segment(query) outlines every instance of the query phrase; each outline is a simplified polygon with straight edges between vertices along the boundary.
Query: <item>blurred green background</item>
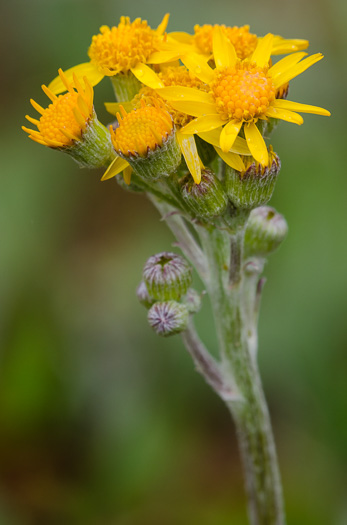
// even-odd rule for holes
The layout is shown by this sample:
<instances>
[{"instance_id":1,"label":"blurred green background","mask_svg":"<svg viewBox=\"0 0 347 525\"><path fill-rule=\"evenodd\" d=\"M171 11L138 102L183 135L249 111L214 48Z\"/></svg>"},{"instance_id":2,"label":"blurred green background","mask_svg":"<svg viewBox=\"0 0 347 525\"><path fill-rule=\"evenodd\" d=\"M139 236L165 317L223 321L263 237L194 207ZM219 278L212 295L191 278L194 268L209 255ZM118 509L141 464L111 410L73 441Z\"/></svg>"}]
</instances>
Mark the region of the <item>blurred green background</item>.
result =
<instances>
[{"instance_id":1,"label":"blurred green background","mask_svg":"<svg viewBox=\"0 0 347 525\"><path fill-rule=\"evenodd\" d=\"M102 24L115 25L121 15L140 16L156 26L166 11L171 11L169 30L192 31L194 23L250 24L252 32L262 35L270 31L286 37L309 38L311 53L322 51L327 58L291 83L290 99L331 109L332 118L307 115L303 127L282 123L273 136L273 143L282 160L282 172L271 204L286 216L291 231L281 250L273 255L265 270L266 279L260 322L260 365L273 420L284 484L289 525L342 525L347 523L346 476L347 443L346 386L347 342L346 329L347 252L346 233L346 34L347 8L344 0L295 0L291 2L218 0L203 4L195 0L157 1L93 0L15 0L3 2L0 33L2 58L1 90L0 269L0 525L243 525L247 524L241 467L233 427L226 409L195 371L179 337L160 341L147 326L145 310L138 304L135 293L146 258L156 252L170 249L173 238L145 197L124 192L113 180L100 184L100 172L81 171L68 157L31 142L21 130L25 113L34 114L28 98L47 104L39 85L50 82L59 67L64 69L86 60L91 37ZM206 303L196 321L207 344L215 346L209 308ZM110 85L106 79L96 87L96 107L101 120L108 122L102 101L113 99Z\"/></svg>"}]
</instances>

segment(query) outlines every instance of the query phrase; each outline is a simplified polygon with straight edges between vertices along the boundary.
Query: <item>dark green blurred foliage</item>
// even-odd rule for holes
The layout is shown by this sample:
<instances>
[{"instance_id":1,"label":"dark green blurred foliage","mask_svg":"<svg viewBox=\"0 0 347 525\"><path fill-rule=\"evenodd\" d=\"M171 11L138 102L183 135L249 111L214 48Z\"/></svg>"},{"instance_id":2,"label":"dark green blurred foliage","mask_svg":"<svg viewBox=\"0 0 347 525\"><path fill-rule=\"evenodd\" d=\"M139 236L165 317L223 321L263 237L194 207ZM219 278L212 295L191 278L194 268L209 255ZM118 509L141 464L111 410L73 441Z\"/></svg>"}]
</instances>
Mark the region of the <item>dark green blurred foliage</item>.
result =
<instances>
[{"instance_id":1,"label":"dark green blurred foliage","mask_svg":"<svg viewBox=\"0 0 347 525\"><path fill-rule=\"evenodd\" d=\"M331 109L331 119L307 115L303 127L282 122L273 135L274 150L281 156L282 169L271 205L285 215L290 228L288 238L266 267L267 284L264 293L260 323L260 363L272 415L285 488L289 524L341 525L347 522L347 509L345 497L347 424L346 411L346 213L345 138L346 115L345 94L346 5L342 0L294 2L211 2L209 6L195 0L158 3L153 0L140 2L76 0L16 0L4 3L1 23L2 74L1 89L0 324L0 525L243 525L247 523L241 471L233 426L224 407L195 372L178 336L165 342L156 337L147 325L145 309L138 304L135 293L145 260L154 253L171 249L172 237L144 197L125 192L113 181L99 183L100 173L80 170L69 158L29 141L20 128L26 113L34 115L28 98L47 103L39 85L50 82L58 70L87 60L86 49L100 25L117 23L120 15L140 16L157 25L166 11L172 11L169 29L191 31L195 23L250 24L252 30L262 35L270 31L288 37L309 38L311 53L322 51L327 57L292 83L289 98ZM207 299L196 319L207 344L216 350ZM101 102L112 99L112 89L106 78L96 89L96 110L105 125L109 120Z\"/></svg>"}]
</instances>

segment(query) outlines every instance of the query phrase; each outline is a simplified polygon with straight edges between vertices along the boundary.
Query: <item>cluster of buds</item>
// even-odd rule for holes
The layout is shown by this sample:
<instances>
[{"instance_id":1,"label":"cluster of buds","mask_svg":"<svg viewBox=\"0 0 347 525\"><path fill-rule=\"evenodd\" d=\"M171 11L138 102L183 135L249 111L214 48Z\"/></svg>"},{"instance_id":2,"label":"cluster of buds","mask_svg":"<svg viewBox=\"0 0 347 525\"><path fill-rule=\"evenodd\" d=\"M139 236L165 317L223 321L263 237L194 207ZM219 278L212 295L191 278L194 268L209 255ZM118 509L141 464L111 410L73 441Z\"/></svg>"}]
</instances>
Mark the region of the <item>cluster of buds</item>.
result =
<instances>
[{"instance_id":1,"label":"cluster of buds","mask_svg":"<svg viewBox=\"0 0 347 525\"><path fill-rule=\"evenodd\" d=\"M165 336L173 335L181 332L185 330L188 322L189 316L195 313L199 310L201 300L199 295L194 289L190 288L192 281L192 269L183 257L171 252L163 252L149 258L146 263L143 270L143 279L137 289L137 296L139 300L148 310L148 321L150 325L158 335Z\"/></svg>"}]
</instances>

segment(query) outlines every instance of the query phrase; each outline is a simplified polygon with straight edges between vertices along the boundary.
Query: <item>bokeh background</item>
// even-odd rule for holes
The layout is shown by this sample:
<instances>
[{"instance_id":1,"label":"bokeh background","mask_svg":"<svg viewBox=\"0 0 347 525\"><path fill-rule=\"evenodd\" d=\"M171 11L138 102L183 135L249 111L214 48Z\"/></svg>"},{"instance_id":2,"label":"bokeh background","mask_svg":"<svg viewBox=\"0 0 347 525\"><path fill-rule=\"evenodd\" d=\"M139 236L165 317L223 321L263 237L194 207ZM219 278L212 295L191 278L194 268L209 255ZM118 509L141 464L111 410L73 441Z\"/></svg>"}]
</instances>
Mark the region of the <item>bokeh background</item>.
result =
<instances>
[{"instance_id":1,"label":"bokeh background","mask_svg":"<svg viewBox=\"0 0 347 525\"><path fill-rule=\"evenodd\" d=\"M260 323L260 365L276 436L283 478L289 525L345 525L347 521L346 479L347 433L346 396L347 341L346 332L347 251L346 234L346 38L347 4L342 0L295 0L288 2L269 0L160 1L90 0L16 0L3 2L0 20L1 77L0 280L0 524L7 525L243 525L247 524L241 467L233 427L225 408L196 372L178 336L164 341L154 336L147 324L145 310L137 302L135 292L145 260L155 252L170 249L173 238L145 197L124 192L113 180L100 184L100 172L81 170L68 157L31 142L20 129L26 113L33 114L28 98L47 104L39 85L50 82L59 67L66 68L86 60L90 40L101 24L115 25L121 15L146 18L155 27L165 12L171 11L169 30L191 31L195 23L250 24L252 32L262 35L270 31L286 37L309 38L312 52L322 51L327 58L291 83L291 99L331 109L332 118L307 115L303 127L282 123L272 138L284 166L271 204L287 217L291 230L283 246L268 262ZM206 303L196 319L204 339L213 349L215 345L209 307ZM96 87L96 107L101 120L108 122L102 101L112 100L112 89L106 79Z\"/></svg>"}]
</instances>

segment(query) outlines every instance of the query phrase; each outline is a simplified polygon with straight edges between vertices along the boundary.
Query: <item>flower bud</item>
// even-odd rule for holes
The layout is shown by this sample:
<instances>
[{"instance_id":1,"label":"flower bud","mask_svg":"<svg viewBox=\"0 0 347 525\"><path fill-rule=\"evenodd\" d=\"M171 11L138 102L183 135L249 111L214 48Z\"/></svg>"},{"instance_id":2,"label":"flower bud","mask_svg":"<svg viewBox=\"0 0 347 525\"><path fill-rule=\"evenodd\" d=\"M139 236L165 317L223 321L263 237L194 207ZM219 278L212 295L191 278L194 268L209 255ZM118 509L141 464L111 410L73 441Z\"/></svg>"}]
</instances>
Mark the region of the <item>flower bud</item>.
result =
<instances>
[{"instance_id":1,"label":"flower bud","mask_svg":"<svg viewBox=\"0 0 347 525\"><path fill-rule=\"evenodd\" d=\"M195 290L193 288L189 288L186 294L182 299L182 303L186 306L190 314L194 314L198 312L200 310L201 306L201 294L200 294Z\"/></svg>"},{"instance_id":2,"label":"flower bud","mask_svg":"<svg viewBox=\"0 0 347 525\"><path fill-rule=\"evenodd\" d=\"M278 213L275 209L267 206L263 206L253 210L250 214L246 227L244 245L244 252L246 258L258 256L259 257L265 257L277 249L286 236L288 229L286 221L282 215Z\"/></svg>"},{"instance_id":3,"label":"flower bud","mask_svg":"<svg viewBox=\"0 0 347 525\"><path fill-rule=\"evenodd\" d=\"M167 336L174 335L183 331L186 329L189 317L189 313L186 306L175 301L171 300L166 302L158 302L153 305L148 312L148 321L150 325L156 333L158 335L166 337Z\"/></svg>"},{"instance_id":4,"label":"flower bud","mask_svg":"<svg viewBox=\"0 0 347 525\"><path fill-rule=\"evenodd\" d=\"M155 301L149 294L146 285L144 281L141 281L141 282L137 288L136 293L138 299L140 303L146 307L147 309L151 307Z\"/></svg>"},{"instance_id":5,"label":"flower bud","mask_svg":"<svg viewBox=\"0 0 347 525\"><path fill-rule=\"evenodd\" d=\"M173 299L177 300L186 293L192 281L192 270L190 266L183 257L171 252L163 252L149 258L144 267L143 273L143 277L146 284L149 295L155 299L160 301Z\"/></svg>"},{"instance_id":6,"label":"flower bud","mask_svg":"<svg viewBox=\"0 0 347 525\"><path fill-rule=\"evenodd\" d=\"M114 147L118 155L128 162L136 174L144 179L151 180L155 180L163 176L168 176L176 171L181 161L181 151L176 136L172 119L170 115L165 108L161 107L159 102L154 106L146 106L144 101L141 107L130 112L126 113L125 109L121 105L122 116L117 112L117 118L120 126L114 130L111 127L111 136Z\"/></svg>"},{"instance_id":7,"label":"flower bud","mask_svg":"<svg viewBox=\"0 0 347 525\"><path fill-rule=\"evenodd\" d=\"M241 172L235 170L229 166L226 167L225 184L226 191L230 200L237 209L250 210L267 203L271 198L277 178L281 166L279 157L275 154L270 145L269 150L269 166L264 166L260 164L251 157L249 161L245 156L246 168L246 170Z\"/></svg>"},{"instance_id":8,"label":"flower bud","mask_svg":"<svg viewBox=\"0 0 347 525\"><path fill-rule=\"evenodd\" d=\"M191 177L185 177L181 182L181 194L184 202L192 215L204 219L208 219L222 215L226 208L228 203L228 199L221 183L215 174L210 169L204 169L201 174L201 180L200 184L195 184Z\"/></svg>"}]
</instances>

